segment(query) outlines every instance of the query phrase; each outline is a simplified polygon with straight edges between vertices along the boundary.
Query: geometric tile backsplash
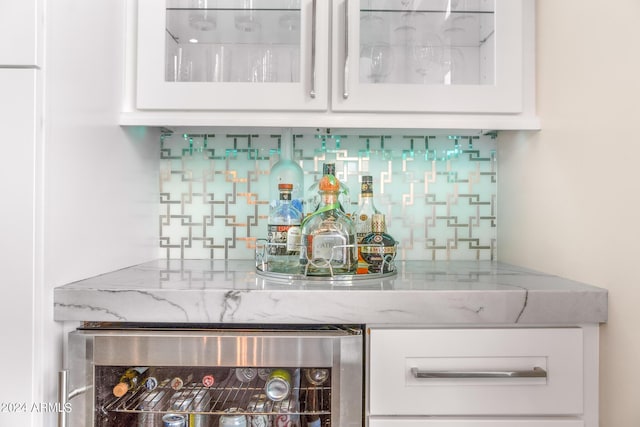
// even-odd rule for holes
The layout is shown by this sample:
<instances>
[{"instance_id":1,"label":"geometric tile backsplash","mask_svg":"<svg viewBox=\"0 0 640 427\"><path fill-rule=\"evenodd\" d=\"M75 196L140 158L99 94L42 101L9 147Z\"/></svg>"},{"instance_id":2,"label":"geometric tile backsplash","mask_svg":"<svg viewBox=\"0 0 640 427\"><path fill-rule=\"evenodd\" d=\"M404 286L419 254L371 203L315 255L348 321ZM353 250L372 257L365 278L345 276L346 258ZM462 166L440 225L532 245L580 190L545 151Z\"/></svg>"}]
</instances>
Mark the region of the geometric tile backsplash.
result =
<instances>
[{"instance_id":1,"label":"geometric tile backsplash","mask_svg":"<svg viewBox=\"0 0 640 427\"><path fill-rule=\"evenodd\" d=\"M397 259L405 260L495 260L497 255L496 237L497 181L496 141L493 135L472 136L429 135L406 132L382 134L356 134L298 133L294 135L294 158L304 168L306 189L321 176L323 162L335 162L338 178L349 186L353 205L347 211L353 211L357 207L360 175L373 175L374 203L386 216L388 232L399 242ZM268 175L271 167L279 158L280 134L267 133L245 134L223 132L201 133L187 131L162 134L161 142L159 243L164 257L188 259L253 259L256 239L266 238L268 210Z\"/></svg>"}]
</instances>

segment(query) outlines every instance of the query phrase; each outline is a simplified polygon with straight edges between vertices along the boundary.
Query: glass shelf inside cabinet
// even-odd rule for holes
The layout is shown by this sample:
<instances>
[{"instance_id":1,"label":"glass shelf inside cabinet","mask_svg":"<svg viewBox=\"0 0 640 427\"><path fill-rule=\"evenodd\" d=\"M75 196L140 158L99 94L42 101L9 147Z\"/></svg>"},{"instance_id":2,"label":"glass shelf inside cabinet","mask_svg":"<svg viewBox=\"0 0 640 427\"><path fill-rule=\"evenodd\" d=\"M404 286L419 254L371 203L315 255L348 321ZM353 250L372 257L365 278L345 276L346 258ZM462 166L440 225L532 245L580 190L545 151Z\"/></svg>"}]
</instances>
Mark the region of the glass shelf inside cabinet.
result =
<instances>
[{"instance_id":1,"label":"glass shelf inside cabinet","mask_svg":"<svg viewBox=\"0 0 640 427\"><path fill-rule=\"evenodd\" d=\"M302 17L300 0L167 0L165 46L165 80L171 82L244 82L255 83L300 82L300 30Z\"/></svg>"},{"instance_id":2,"label":"glass shelf inside cabinet","mask_svg":"<svg viewBox=\"0 0 640 427\"><path fill-rule=\"evenodd\" d=\"M493 85L495 81L494 71L495 49L495 0L362 0L360 4L360 83L422 84L433 85Z\"/></svg>"}]
</instances>

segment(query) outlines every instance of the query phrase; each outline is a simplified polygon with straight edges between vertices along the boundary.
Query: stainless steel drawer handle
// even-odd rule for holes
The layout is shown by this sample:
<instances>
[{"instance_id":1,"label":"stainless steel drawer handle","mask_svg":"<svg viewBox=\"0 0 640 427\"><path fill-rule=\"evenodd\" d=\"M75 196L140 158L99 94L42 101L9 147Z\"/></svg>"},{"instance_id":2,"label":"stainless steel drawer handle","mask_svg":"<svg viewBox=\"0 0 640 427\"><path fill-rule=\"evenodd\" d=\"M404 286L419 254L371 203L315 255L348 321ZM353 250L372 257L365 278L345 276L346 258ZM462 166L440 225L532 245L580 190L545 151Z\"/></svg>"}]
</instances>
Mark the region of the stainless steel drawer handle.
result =
<instances>
[{"instance_id":1,"label":"stainless steel drawer handle","mask_svg":"<svg viewBox=\"0 0 640 427\"><path fill-rule=\"evenodd\" d=\"M412 374L415 378L423 379L427 378L432 379L464 379L487 378L547 378L547 372L543 368L535 367L530 370L520 370L490 371L457 371L453 370L441 371L422 371L415 367L410 369Z\"/></svg>"}]
</instances>

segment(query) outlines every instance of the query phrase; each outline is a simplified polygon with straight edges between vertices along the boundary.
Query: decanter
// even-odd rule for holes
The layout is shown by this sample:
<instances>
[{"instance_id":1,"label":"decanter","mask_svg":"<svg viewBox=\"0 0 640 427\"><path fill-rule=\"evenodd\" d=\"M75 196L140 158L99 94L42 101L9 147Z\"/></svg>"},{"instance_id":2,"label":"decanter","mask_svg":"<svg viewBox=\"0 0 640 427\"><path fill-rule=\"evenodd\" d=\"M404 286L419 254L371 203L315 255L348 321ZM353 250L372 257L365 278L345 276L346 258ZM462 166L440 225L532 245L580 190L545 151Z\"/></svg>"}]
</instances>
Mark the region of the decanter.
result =
<instances>
[{"instance_id":1,"label":"decanter","mask_svg":"<svg viewBox=\"0 0 640 427\"><path fill-rule=\"evenodd\" d=\"M331 276L345 274L355 274L357 266L357 250L355 234L355 227L352 220L340 209L340 204L338 200L340 191L340 182L333 174L326 174L318 181L318 191L320 195L320 204L316 211L304 218L301 226L302 244L300 259L304 274L311 275Z\"/></svg>"}]
</instances>

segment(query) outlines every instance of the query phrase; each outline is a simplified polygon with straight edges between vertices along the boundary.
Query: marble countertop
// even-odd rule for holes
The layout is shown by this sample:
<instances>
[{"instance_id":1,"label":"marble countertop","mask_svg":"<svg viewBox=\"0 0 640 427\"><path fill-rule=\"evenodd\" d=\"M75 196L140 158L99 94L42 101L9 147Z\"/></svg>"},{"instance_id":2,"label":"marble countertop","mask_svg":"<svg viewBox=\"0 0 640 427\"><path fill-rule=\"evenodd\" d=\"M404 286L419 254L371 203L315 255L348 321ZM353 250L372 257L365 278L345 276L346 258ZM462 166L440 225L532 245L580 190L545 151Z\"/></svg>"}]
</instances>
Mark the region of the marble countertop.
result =
<instances>
[{"instance_id":1,"label":"marble countertop","mask_svg":"<svg viewBox=\"0 0 640 427\"><path fill-rule=\"evenodd\" d=\"M244 260L172 260L160 259L54 288L54 316L57 321L208 323L310 323L401 325L479 325L483 324L564 325L607 322L607 290L551 275L501 263L465 261L408 261L399 263L397 275L345 282L275 280L257 273L253 262Z\"/></svg>"}]
</instances>

